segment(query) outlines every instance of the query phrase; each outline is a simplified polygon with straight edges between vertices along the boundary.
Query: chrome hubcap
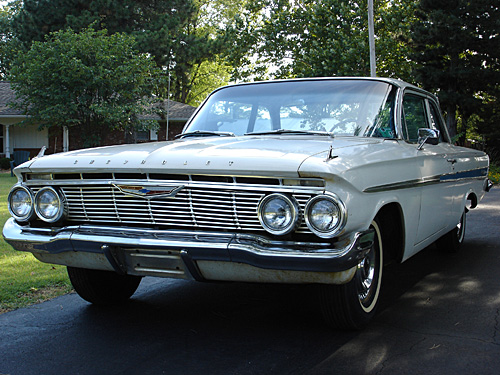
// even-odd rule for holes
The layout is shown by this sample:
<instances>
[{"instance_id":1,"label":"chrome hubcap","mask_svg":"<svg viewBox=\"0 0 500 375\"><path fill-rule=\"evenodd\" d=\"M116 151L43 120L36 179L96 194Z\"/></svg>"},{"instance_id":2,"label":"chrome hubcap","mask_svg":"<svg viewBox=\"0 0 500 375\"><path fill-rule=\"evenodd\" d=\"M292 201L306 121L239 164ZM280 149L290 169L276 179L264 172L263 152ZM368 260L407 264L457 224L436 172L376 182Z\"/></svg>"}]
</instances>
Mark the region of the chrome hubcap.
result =
<instances>
[{"instance_id":1,"label":"chrome hubcap","mask_svg":"<svg viewBox=\"0 0 500 375\"><path fill-rule=\"evenodd\" d=\"M371 291L374 280L375 270L376 264L374 257L374 249L372 249L363 260L360 261L358 265L358 271L357 269L359 279L358 290L358 297L361 303L365 304L369 299L371 295Z\"/></svg>"}]
</instances>

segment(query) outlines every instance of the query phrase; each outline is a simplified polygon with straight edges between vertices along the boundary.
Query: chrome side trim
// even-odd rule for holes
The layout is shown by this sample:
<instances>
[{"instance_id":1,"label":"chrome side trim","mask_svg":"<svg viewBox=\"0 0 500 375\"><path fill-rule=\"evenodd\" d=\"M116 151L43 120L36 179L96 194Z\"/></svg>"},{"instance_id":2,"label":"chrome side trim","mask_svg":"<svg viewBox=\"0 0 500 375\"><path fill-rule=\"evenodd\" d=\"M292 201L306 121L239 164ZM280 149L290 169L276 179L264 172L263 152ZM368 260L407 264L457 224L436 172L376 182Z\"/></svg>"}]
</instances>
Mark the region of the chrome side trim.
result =
<instances>
[{"instance_id":1,"label":"chrome side trim","mask_svg":"<svg viewBox=\"0 0 500 375\"><path fill-rule=\"evenodd\" d=\"M480 168L471 170L461 171L453 173L442 175L440 178L440 182L446 182L462 180L473 180L486 178L488 174L488 167Z\"/></svg>"},{"instance_id":2,"label":"chrome side trim","mask_svg":"<svg viewBox=\"0 0 500 375\"><path fill-rule=\"evenodd\" d=\"M436 176L426 179L417 179L388 184L371 187L364 189L363 192L368 193L375 193L388 191L395 190L406 189L418 187L426 185L435 184L440 182L440 176Z\"/></svg>"},{"instance_id":3,"label":"chrome side trim","mask_svg":"<svg viewBox=\"0 0 500 375\"><path fill-rule=\"evenodd\" d=\"M487 177L488 172L488 168L479 168L477 169L469 170L446 174L427 177L420 179L408 180L394 183L375 186L364 189L363 192L368 193L375 193L394 190L406 189L441 183L446 183L470 180L481 180Z\"/></svg>"}]
</instances>

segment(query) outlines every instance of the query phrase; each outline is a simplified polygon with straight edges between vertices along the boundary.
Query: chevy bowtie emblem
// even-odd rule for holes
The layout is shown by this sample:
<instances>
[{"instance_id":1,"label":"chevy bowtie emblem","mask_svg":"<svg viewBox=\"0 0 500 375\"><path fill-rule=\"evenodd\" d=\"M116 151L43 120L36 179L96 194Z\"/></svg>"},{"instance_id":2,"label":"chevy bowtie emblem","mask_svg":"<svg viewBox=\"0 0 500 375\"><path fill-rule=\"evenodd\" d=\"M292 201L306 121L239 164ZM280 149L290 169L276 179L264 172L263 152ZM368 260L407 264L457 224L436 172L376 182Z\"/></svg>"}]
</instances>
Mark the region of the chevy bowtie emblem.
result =
<instances>
[{"instance_id":1,"label":"chevy bowtie emblem","mask_svg":"<svg viewBox=\"0 0 500 375\"><path fill-rule=\"evenodd\" d=\"M124 185L120 185L112 184L117 188L124 194L134 196L141 197L146 199L159 198L163 198L174 197L178 192L184 188L184 185L176 186L144 186Z\"/></svg>"}]
</instances>

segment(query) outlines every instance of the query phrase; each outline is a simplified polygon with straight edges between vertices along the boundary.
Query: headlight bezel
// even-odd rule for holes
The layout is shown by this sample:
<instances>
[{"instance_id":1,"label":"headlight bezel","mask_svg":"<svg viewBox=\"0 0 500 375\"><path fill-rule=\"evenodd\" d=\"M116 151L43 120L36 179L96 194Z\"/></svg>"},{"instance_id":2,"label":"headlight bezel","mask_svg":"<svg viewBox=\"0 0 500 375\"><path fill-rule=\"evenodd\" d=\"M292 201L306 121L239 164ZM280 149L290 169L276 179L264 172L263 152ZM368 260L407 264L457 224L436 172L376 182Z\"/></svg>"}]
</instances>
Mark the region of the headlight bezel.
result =
<instances>
[{"instance_id":1,"label":"headlight bezel","mask_svg":"<svg viewBox=\"0 0 500 375\"><path fill-rule=\"evenodd\" d=\"M300 222L301 216L301 211L298 203L294 197L285 194L279 193L271 193L273 194L266 195L259 203L257 211L258 211L258 216L260 223L265 230L271 234L280 236L288 234L295 230L298 226ZM291 218L288 222L287 225L280 229L276 229L270 226L265 218L265 209L268 204L275 199L280 199L286 203L290 209Z\"/></svg>"},{"instance_id":2,"label":"headlight bezel","mask_svg":"<svg viewBox=\"0 0 500 375\"><path fill-rule=\"evenodd\" d=\"M34 193L28 188L22 185L16 185L10 190L8 197L8 209L10 213L17 221L22 222L27 222L31 220L35 214L34 209ZM26 214L21 216L16 213L12 207L13 206L12 201L16 192L21 190L28 194L30 199L29 210Z\"/></svg>"},{"instance_id":3,"label":"headlight bezel","mask_svg":"<svg viewBox=\"0 0 500 375\"><path fill-rule=\"evenodd\" d=\"M334 237L340 233L346 225L347 217L347 210L342 200L336 195L332 193L323 194L312 197L307 203L305 207L304 214L306 224L311 232L312 232L317 236L321 238L330 238ZM336 208L338 212L339 217L336 225L332 228L328 230L323 230L315 225L311 217L311 213L315 205L322 201L327 201L332 203Z\"/></svg>"},{"instance_id":4,"label":"headlight bezel","mask_svg":"<svg viewBox=\"0 0 500 375\"><path fill-rule=\"evenodd\" d=\"M55 223L59 221L64 217L66 212L66 208L65 201L62 195L54 188L50 186L46 186L37 191L34 200L34 210L36 214L39 219L48 223ZM40 201L43 195L47 191L51 192L57 200L58 204L57 210L56 214L51 217L46 216L41 212L41 208L39 206Z\"/></svg>"}]
</instances>

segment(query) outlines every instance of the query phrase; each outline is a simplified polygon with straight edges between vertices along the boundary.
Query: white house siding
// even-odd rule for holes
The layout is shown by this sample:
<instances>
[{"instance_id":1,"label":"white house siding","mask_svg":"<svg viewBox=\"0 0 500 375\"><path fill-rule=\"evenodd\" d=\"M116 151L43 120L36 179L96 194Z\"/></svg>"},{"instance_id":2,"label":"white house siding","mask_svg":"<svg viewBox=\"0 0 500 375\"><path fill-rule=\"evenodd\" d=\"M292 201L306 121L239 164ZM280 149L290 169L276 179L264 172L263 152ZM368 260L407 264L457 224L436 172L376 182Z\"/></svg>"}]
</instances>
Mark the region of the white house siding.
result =
<instances>
[{"instance_id":1,"label":"white house siding","mask_svg":"<svg viewBox=\"0 0 500 375\"><path fill-rule=\"evenodd\" d=\"M44 146L48 146L48 129L38 130L38 126L34 125L17 124L9 126L10 151L12 152L18 149L31 149L40 148ZM4 151L5 149L5 136L4 138ZM5 133L5 126L4 131Z\"/></svg>"}]
</instances>

